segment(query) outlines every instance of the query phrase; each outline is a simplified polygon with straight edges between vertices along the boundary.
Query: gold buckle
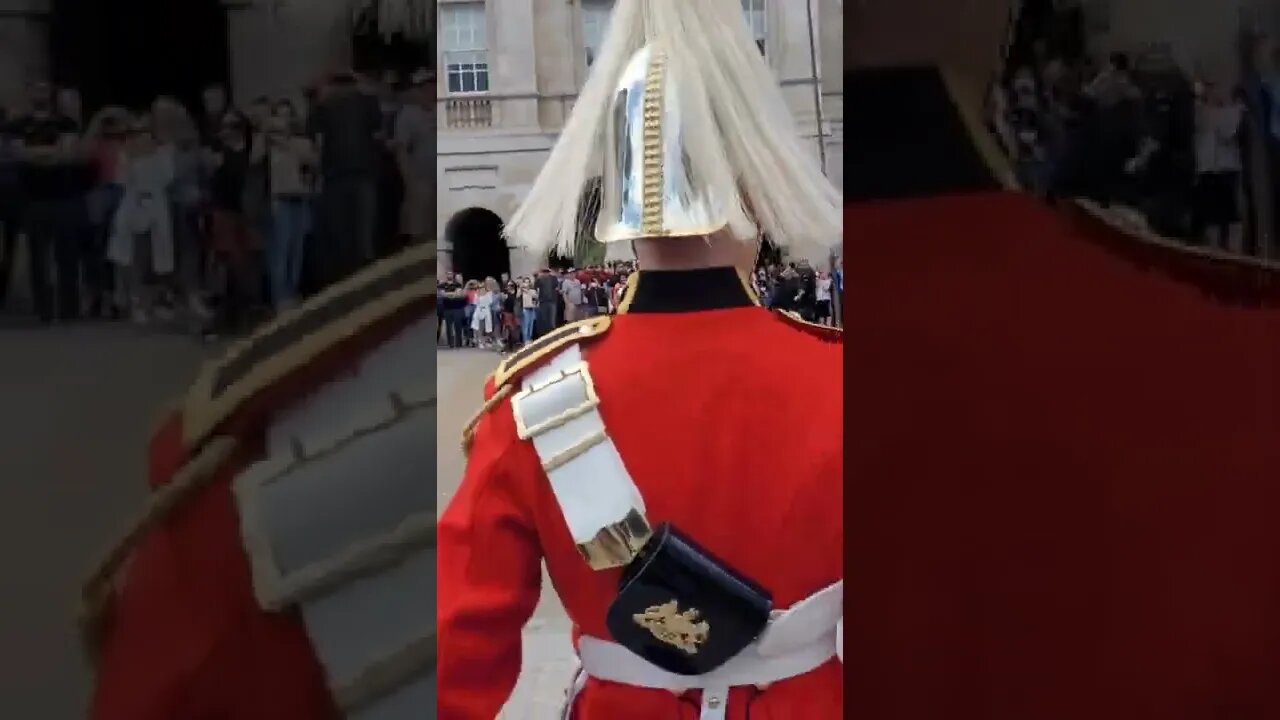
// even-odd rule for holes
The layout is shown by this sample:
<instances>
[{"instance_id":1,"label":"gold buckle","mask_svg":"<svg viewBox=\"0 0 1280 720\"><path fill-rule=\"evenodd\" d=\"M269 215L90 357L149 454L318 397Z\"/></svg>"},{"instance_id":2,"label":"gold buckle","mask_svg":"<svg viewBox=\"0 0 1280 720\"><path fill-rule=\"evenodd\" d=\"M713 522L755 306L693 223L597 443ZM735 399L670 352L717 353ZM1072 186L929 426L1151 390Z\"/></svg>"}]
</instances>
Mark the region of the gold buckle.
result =
<instances>
[{"instance_id":1,"label":"gold buckle","mask_svg":"<svg viewBox=\"0 0 1280 720\"><path fill-rule=\"evenodd\" d=\"M586 401L531 426L526 426L523 413L516 411L514 415L519 440L527 440L559 427L576 418L593 411L599 404L599 398L591 375L585 362L579 364L542 383L524 388L512 398L513 407L519 408L520 403L532 395L577 376L581 378L586 396Z\"/></svg>"},{"instance_id":2,"label":"gold buckle","mask_svg":"<svg viewBox=\"0 0 1280 720\"><path fill-rule=\"evenodd\" d=\"M626 566L633 560L653 534L646 517L633 508L624 519L600 530L592 540L578 545L578 550L591 569L598 571Z\"/></svg>"}]
</instances>

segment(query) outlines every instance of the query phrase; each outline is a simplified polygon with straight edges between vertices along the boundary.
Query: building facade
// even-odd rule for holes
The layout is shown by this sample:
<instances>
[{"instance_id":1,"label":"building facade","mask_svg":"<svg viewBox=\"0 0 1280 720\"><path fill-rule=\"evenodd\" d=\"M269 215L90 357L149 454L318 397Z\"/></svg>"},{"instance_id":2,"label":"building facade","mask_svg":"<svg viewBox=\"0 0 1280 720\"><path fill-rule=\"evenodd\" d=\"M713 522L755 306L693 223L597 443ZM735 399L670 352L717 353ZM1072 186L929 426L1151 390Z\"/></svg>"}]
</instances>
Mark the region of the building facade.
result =
<instances>
[{"instance_id":1,"label":"building facade","mask_svg":"<svg viewBox=\"0 0 1280 720\"><path fill-rule=\"evenodd\" d=\"M352 23L355 12L370 5L370 0L200 0L207 4L221 5L226 18L229 64L227 81L235 102L242 105L257 96L298 98L302 89L332 72L350 67L352 56ZM50 78L50 29L54 0L0 0L0 106L15 107L23 103L26 83ZM401 15L425 13L434 6L434 0L403 0ZM430 58L423 58L422 65L430 65ZM422 33L421 22L414 31Z\"/></svg>"},{"instance_id":2,"label":"building facade","mask_svg":"<svg viewBox=\"0 0 1280 720\"><path fill-rule=\"evenodd\" d=\"M546 265L548 258L536 257L500 239L501 224L514 213L542 166L585 78L613 4L612 0L439 0L438 37L438 180L437 229L442 267L475 275L468 263L486 273L499 265L519 276ZM816 156L824 155L828 175L840 186L843 159L842 56L842 0L812 0L814 41L811 45L808 7L802 0L741 0L759 44L783 88L803 133ZM814 95L814 83L819 85L822 122L820 129Z\"/></svg>"}]
</instances>

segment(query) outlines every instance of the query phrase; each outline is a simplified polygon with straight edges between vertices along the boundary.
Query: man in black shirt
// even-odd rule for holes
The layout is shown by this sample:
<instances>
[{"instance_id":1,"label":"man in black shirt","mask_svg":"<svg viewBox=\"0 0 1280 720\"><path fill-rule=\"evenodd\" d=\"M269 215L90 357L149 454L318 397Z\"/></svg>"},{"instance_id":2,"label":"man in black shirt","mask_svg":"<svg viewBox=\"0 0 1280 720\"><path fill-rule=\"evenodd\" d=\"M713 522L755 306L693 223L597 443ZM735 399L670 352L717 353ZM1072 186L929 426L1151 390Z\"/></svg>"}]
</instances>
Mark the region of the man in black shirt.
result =
<instances>
[{"instance_id":1,"label":"man in black shirt","mask_svg":"<svg viewBox=\"0 0 1280 720\"><path fill-rule=\"evenodd\" d=\"M328 90L311 119L311 128L319 144L321 173L323 180L320 202L320 224L317 235L322 247L317 250L317 258L325 269L321 273L326 283L332 283L356 271L374 258L374 237L377 221L377 184L382 146L383 115L378 98L364 89L352 73L344 73L334 77Z\"/></svg>"},{"instance_id":2,"label":"man in black shirt","mask_svg":"<svg viewBox=\"0 0 1280 720\"><path fill-rule=\"evenodd\" d=\"M538 275L534 283L538 294L538 301L537 316L535 326L535 338L540 337L555 329L557 318L557 305L562 299L559 290L559 283L557 277L549 270L543 270Z\"/></svg>"},{"instance_id":3,"label":"man in black shirt","mask_svg":"<svg viewBox=\"0 0 1280 720\"><path fill-rule=\"evenodd\" d=\"M445 278L437 285L438 304L443 310L443 317L445 322L448 347L453 349L462 348L465 344L465 293L461 284L454 273L446 273Z\"/></svg>"},{"instance_id":4,"label":"man in black shirt","mask_svg":"<svg viewBox=\"0 0 1280 720\"><path fill-rule=\"evenodd\" d=\"M81 145L78 123L54 110L52 89L43 83L32 86L31 113L18 119L11 128L19 143L19 183L24 206L24 229L28 244L32 294L38 317L46 324L57 319L74 319L79 313L79 279L80 243L85 217L84 195L92 181L92 167ZM56 266L56 302L50 282L50 261Z\"/></svg>"},{"instance_id":5,"label":"man in black shirt","mask_svg":"<svg viewBox=\"0 0 1280 720\"><path fill-rule=\"evenodd\" d=\"M816 316L816 273L807 261L802 260L796 270L798 277L800 293L795 310L808 322L815 322Z\"/></svg>"}]
</instances>

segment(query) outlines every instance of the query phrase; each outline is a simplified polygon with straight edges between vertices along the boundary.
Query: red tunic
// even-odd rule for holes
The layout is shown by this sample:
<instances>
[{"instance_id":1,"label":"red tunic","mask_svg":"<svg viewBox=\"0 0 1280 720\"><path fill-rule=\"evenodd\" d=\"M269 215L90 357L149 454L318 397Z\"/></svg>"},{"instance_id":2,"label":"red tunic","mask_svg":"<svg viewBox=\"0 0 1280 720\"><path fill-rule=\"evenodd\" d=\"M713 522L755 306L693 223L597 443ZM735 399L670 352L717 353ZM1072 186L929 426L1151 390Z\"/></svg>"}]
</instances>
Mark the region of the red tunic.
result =
<instances>
[{"instance_id":1,"label":"red tunic","mask_svg":"<svg viewBox=\"0 0 1280 720\"><path fill-rule=\"evenodd\" d=\"M231 483L242 470L261 458L270 418L356 366L362 357L380 343L431 312L431 291L424 282L434 274L434 259L425 264L413 251L348 282L348 289L387 275L407 283L396 303L384 302L378 318L354 326L343 317L326 326L306 328L309 338L332 336L334 341L301 358L287 347L263 363L285 363L290 369L253 390L246 400L193 440L191 402L159 428L150 447L151 483L156 489L168 485L212 437L235 438L238 449L216 466L206 487L186 499L155 529L141 537L116 581L106 613L96 624L102 640L90 717L95 720L333 720L341 717L297 613L264 613L255 598ZM323 295L298 311L300 326L310 310L324 303ZM422 269L422 278L407 277L405 271Z\"/></svg>"},{"instance_id":2,"label":"red tunic","mask_svg":"<svg viewBox=\"0 0 1280 720\"><path fill-rule=\"evenodd\" d=\"M1280 276L1225 272L1214 263L1148 247L1087 223L1073 223L1029 197L995 193L855 207L847 216L848 330L859 341L849 368L851 498L848 512L851 591L847 597L845 643L851 702L861 717L897 720L1255 719L1280 717L1280 532L1276 521L1280 487Z\"/></svg>"},{"instance_id":3,"label":"red tunic","mask_svg":"<svg viewBox=\"0 0 1280 720\"><path fill-rule=\"evenodd\" d=\"M823 341L749 302L739 279L730 271L731 286L673 306L690 312L643 312L650 275L644 272L624 314L615 318L608 333L582 346L601 398L600 410L619 452L645 498L651 523L670 521L734 567L770 589L777 607L785 608L842 578L842 344ZM521 631L539 599L542 560L577 631L608 640L604 613L615 594L620 571L593 572L578 554L532 445L517 438L510 402L505 400L480 420L465 477L439 526L439 717L443 720L492 720L507 700L521 670ZM731 719L774 717L822 720L842 717L842 668L835 658L810 674L777 683L753 699L754 690L736 689L728 705ZM647 720L698 717L697 697L591 681L576 701L576 720Z\"/></svg>"},{"instance_id":4,"label":"red tunic","mask_svg":"<svg viewBox=\"0 0 1280 720\"><path fill-rule=\"evenodd\" d=\"M300 621L292 614L263 613L254 597L248 563L238 530L238 515L230 488L232 479L257 457L253 442L217 470L211 485L181 508L164 527L146 536L133 555L109 620L107 641L100 657L90 717L94 720L249 720L268 717L280 720L324 720L339 717ZM169 465L169 458L182 454L179 421L176 415L157 435L152 449L153 463ZM173 476L162 474L155 480L163 486Z\"/></svg>"}]
</instances>

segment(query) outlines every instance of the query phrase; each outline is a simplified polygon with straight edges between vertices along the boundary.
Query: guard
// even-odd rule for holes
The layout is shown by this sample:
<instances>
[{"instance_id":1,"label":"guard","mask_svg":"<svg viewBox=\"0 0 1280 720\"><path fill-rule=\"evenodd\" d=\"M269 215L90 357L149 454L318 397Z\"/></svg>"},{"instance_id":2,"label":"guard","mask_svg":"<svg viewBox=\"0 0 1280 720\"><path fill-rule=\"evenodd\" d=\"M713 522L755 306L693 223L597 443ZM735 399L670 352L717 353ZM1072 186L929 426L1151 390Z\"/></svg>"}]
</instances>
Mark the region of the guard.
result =
<instances>
[{"instance_id":1,"label":"guard","mask_svg":"<svg viewBox=\"0 0 1280 720\"><path fill-rule=\"evenodd\" d=\"M439 717L443 720L493 720L507 701L521 671L521 634L539 599L543 562L572 621L581 670L570 689L564 717L579 720L781 717L821 720L844 717L840 635L843 600L842 541L842 339L840 331L762 309L747 279L763 236L790 239L792 252L824 259L841 237L841 198L806 152L771 72L757 52L736 0L622 0L616 7L604 47L565 131L525 202L506 228L513 240L535 254L574 251L581 186L598 175L604 191L595 236L604 243L630 243L642 271L633 274L616 315L593 318L553 331L506 359L486 385L484 406L463 437L470 456L465 478L439 526Z\"/></svg>"},{"instance_id":2,"label":"guard","mask_svg":"<svg viewBox=\"0 0 1280 720\"><path fill-rule=\"evenodd\" d=\"M435 246L423 245L380 263L317 296L230 349L226 356L208 364L182 403L155 432L150 451L152 495L141 517L110 552L84 587L82 628L96 673L91 720L339 720L422 720L434 703L434 619L428 607L434 579L435 489L422 467L434 465Z\"/></svg>"}]
</instances>

